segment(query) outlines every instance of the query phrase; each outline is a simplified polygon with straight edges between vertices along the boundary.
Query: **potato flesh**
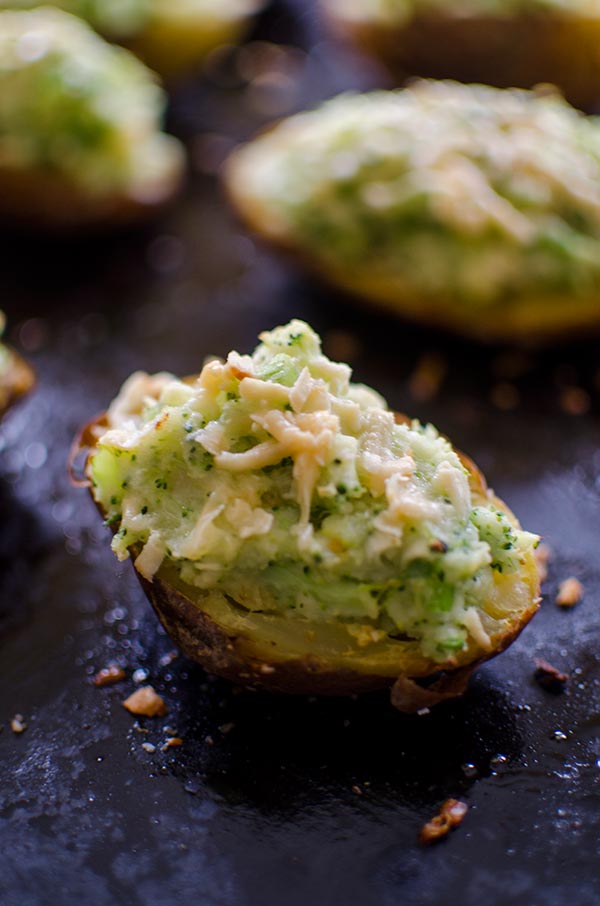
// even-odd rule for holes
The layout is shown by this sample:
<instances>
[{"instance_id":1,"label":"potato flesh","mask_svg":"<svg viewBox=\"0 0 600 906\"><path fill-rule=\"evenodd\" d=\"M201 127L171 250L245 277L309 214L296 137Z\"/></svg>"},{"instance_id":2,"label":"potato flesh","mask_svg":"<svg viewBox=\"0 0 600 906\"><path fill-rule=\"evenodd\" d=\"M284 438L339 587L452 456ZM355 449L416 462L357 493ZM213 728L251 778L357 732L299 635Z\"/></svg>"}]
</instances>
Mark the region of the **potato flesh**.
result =
<instances>
[{"instance_id":1,"label":"potato flesh","mask_svg":"<svg viewBox=\"0 0 600 906\"><path fill-rule=\"evenodd\" d=\"M348 632L348 623L324 622L316 623L275 614L251 613L218 592L202 592L182 582L174 568L167 566L160 570L157 579L210 618L228 638L232 639L237 656L250 664L257 662L270 666L294 663L303 683L306 676L322 672L351 671L382 686L388 685L400 675L413 678L429 676L439 670L451 670L487 659L503 650L521 630L538 609L539 577L533 552L528 552L521 571L512 575L497 575L493 596L482 604L481 616L492 646L483 648L471 637L465 649L441 663L424 656L418 642L374 635L371 642L367 640L375 627L364 623L362 634ZM261 685L269 684L268 674L262 674ZM497 498L496 503L512 516ZM318 679L314 688L318 693Z\"/></svg>"}]
</instances>

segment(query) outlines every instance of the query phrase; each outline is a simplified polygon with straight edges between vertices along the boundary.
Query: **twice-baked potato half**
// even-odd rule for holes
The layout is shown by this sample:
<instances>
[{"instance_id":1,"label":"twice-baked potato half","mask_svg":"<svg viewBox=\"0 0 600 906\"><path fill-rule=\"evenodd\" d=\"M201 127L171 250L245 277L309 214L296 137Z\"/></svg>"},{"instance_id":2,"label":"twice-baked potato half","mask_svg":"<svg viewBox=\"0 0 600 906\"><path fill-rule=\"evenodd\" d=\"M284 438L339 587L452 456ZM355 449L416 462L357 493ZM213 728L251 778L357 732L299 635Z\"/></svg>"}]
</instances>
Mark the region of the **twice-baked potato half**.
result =
<instances>
[{"instance_id":1,"label":"twice-baked potato half","mask_svg":"<svg viewBox=\"0 0 600 906\"><path fill-rule=\"evenodd\" d=\"M85 23L61 10L45 7L30 11L0 11L0 219L34 226L71 227L125 223L144 218L171 199L181 185L184 168L184 153L180 142L160 131L165 96L154 75L127 50L108 44Z\"/></svg>"},{"instance_id":2,"label":"twice-baked potato half","mask_svg":"<svg viewBox=\"0 0 600 906\"><path fill-rule=\"evenodd\" d=\"M94 500L114 532L112 548L121 560L132 555L138 576L167 631L186 654L215 673L247 685L294 693L343 694L393 687L393 702L404 710L419 709L463 690L472 667L505 649L534 614L538 605L539 584L534 552L538 537L523 531L506 506L489 492L479 471L432 428L394 415L375 391L350 382L350 369L323 356L318 336L301 320L264 334L253 356L230 353L226 361L210 361L196 378L181 382L169 374L131 376L106 413L86 429L80 442L88 454L86 471Z\"/></svg>"},{"instance_id":3,"label":"twice-baked potato half","mask_svg":"<svg viewBox=\"0 0 600 906\"><path fill-rule=\"evenodd\" d=\"M152 69L164 76L173 76L187 72L200 64L209 52L225 44L237 43L243 36L253 17L264 5L264 0L56 0L52 5L83 19L107 39L129 47ZM0 0L0 8L34 8L40 4L34 0Z\"/></svg>"},{"instance_id":4,"label":"twice-baked potato half","mask_svg":"<svg viewBox=\"0 0 600 906\"><path fill-rule=\"evenodd\" d=\"M0 419L8 408L31 389L35 381L34 373L28 363L11 348L5 344L1 340L5 324L4 314L0 310Z\"/></svg>"},{"instance_id":5,"label":"twice-baked potato half","mask_svg":"<svg viewBox=\"0 0 600 906\"><path fill-rule=\"evenodd\" d=\"M383 63L400 80L413 76L486 83L501 87L517 87L530 88L540 83L556 83L572 104L593 110L598 103L598 82L600 78L600 7L585 0L553 3L546 0L482 0L456 0L452 3L443 0L321 0L322 11L335 33Z\"/></svg>"},{"instance_id":6,"label":"twice-baked potato half","mask_svg":"<svg viewBox=\"0 0 600 906\"><path fill-rule=\"evenodd\" d=\"M557 95L444 82L420 82L404 90L339 96L311 112L293 116L232 154L225 168L225 185L235 207L247 224L268 241L292 253L335 286L396 313L486 340L543 340L600 326L600 119L583 116Z\"/></svg>"}]
</instances>

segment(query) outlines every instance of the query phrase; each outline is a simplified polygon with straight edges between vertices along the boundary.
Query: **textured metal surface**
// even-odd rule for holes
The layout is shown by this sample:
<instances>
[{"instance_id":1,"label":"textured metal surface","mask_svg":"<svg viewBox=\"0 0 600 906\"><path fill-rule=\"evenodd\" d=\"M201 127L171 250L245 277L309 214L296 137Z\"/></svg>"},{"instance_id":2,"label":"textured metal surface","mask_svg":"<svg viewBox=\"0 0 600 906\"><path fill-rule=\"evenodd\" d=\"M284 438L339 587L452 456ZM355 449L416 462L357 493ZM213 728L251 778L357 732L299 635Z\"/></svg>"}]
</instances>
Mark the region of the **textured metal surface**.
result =
<instances>
[{"instance_id":1,"label":"textured metal surface","mask_svg":"<svg viewBox=\"0 0 600 906\"><path fill-rule=\"evenodd\" d=\"M597 904L600 900L600 731L599 638L600 438L597 342L516 356L451 340L351 305L288 271L244 235L224 205L214 176L199 173L228 142L289 107L365 78L332 52L301 11L275 7L262 32L312 44L311 56L291 55L291 74L269 88L217 66L208 83L191 85L176 94L172 127L190 141L196 164L189 194L163 222L142 235L53 243L3 236L0 303L10 318L12 337L39 370L39 388L0 428L0 903L6 906L37 904L164 904L186 899L204 906L302 906L426 904ZM330 702L238 692L172 652L127 564L119 567L108 549L108 535L87 497L67 483L65 459L76 428L104 407L123 378L134 368L196 372L206 354L253 348L257 331L294 315L308 319L323 333L330 354L349 354L358 378L378 386L396 409L430 419L475 458L527 527L542 532L555 552L541 612L510 651L478 673L464 699L419 718L393 713L385 696ZM471 807L463 825L439 846L424 850L416 842L419 827L448 795L462 797ZM120 705L140 667L169 703L167 718L136 722ZM410 376L424 352L443 356L449 371L438 395L428 402L416 401ZM571 673L568 692L552 696L532 679L536 655ZM557 581L574 573L586 584L585 598L573 611L560 611L553 602ZM113 660L126 668L128 678L118 686L96 690L89 677ZM23 735L13 735L8 722L19 711L29 724ZM161 750L165 738L183 736L183 747Z\"/></svg>"}]
</instances>

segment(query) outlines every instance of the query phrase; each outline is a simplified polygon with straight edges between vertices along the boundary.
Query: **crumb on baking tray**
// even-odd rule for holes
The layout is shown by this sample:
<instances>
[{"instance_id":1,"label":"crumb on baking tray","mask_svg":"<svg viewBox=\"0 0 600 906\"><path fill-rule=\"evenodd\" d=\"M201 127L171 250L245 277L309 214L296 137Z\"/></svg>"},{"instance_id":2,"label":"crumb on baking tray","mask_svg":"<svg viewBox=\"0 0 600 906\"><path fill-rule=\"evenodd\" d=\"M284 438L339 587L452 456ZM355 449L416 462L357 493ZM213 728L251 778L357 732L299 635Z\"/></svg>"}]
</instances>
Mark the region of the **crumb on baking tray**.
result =
<instances>
[{"instance_id":1,"label":"crumb on baking tray","mask_svg":"<svg viewBox=\"0 0 600 906\"><path fill-rule=\"evenodd\" d=\"M173 736L167 738L164 743L161 747L161 751L164 752L171 748L183 746L183 739L180 737Z\"/></svg>"},{"instance_id":2,"label":"crumb on baking tray","mask_svg":"<svg viewBox=\"0 0 600 906\"><path fill-rule=\"evenodd\" d=\"M13 733L17 735L22 734L27 728L27 724L22 714L16 713L10 722L10 726Z\"/></svg>"},{"instance_id":3,"label":"crumb on baking tray","mask_svg":"<svg viewBox=\"0 0 600 906\"><path fill-rule=\"evenodd\" d=\"M538 684L550 692L559 693L565 690L569 678L568 674L561 671L542 658L535 658L535 670L534 677Z\"/></svg>"},{"instance_id":4,"label":"crumb on baking tray","mask_svg":"<svg viewBox=\"0 0 600 906\"><path fill-rule=\"evenodd\" d=\"M576 578L571 576L560 583L558 593L556 597L556 604L561 607L568 608L573 607L580 602L584 594L584 587L580 581Z\"/></svg>"},{"instance_id":5,"label":"crumb on baking tray","mask_svg":"<svg viewBox=\"0 0 600 906\"><path fill-rule=\"evenodd\" d=\"M437 815L423 826L419 835L419 840L423 845L428 845L437 841L443 838L454 828L461 824L468 811L468 805L460 800L452 799L448 799L441 806Z\"/></svg>"},{"instance_id":6,"label":"crumb on baking tray","mask_svg":"<svg viewBox=\"0 0 600 906\"><path fill-rule=\"evenodd\" d=\"M168 709L162 697L156 692L152 686L145 686L139 688L123 701L123 706L132 714L150 717L164 716L168 713Z\"/></svg>"},{"instance_id":7,"label":"crumb on baking tray","mask_svg":"<svg viewBox=\"0 0 600 906\"><path fill-rule=\"evenodd\" d=\"M91 681L95 687L101 688L106 686L115 684L124 680L126 676L124 669L115 664L111 664L97 672Z\"/></svg>"}]
</instances>

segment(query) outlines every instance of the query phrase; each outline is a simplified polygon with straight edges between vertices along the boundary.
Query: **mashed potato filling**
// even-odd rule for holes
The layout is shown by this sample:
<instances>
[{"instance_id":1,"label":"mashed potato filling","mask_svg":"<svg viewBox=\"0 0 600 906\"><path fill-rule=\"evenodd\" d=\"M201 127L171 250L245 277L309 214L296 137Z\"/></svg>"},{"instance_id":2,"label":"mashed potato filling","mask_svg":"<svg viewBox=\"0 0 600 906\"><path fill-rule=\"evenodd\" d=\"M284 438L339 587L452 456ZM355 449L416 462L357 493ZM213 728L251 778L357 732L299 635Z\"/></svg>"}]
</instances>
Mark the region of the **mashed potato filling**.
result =
<instances>
[{"instance_id":1,"label":"mashed potato filling","mask_svg":"<svg viewBox=\"0 0 600 906\"><path fill-rule=\"evenodd\" d=\"M149 203L165 193L165 179L182 169L182 148L177 140L161 132L161 121L166 99L153 74L128 51L109 45L82 21L58 9L45 7L30 11L0 11L0 169L10 172L40 172L51 177L60 177L93 197L115 192Z\"/></svg>"},{"instance_id":2,"label":"mashed potato filling","mask_svg":"<svg viewBox=\"0 0 600 906\"><path fill-rule=\"evenodd\" d=\"M359 633L380 632L418 640L427 655L441 661L475 638L485 649L487 636L477 608L506 574L516 574L538 539L516 528L489 498L471 492L469 474L450 444L430 426L398 423L376 391L350 382L351 368L324 357L318 336L301 320L260 335L262 342L251 357L232 352L225 361L211 361L193 381L181 381L170 375L133 374L107 412L107 426L91 459L92 492L116 530L112 548L122 560L135 548L137 570L150 581L166 559L177 566L183 581L198 588L219 590L248 610L278 613L309 621L342 621Z\"/></svg>"},{"instance_id":3,"label":"mashed potato filling","mask_svg":"<svg viewBox=\"0 0 600 906\"><path fill-rule=\"evenodd\" d=\"M546 297L547 305L600 291L600 119L581 115L558 96L446 82L420 82L404 90L339 96L313 111L289 118L239 152L237 166L244 166L240 195L251 211L254 202L268 236L310 256L327 273L374 286L400 286L406 294L477 310L516 305L527 294Z\"/></svg>"}]
</instances>

